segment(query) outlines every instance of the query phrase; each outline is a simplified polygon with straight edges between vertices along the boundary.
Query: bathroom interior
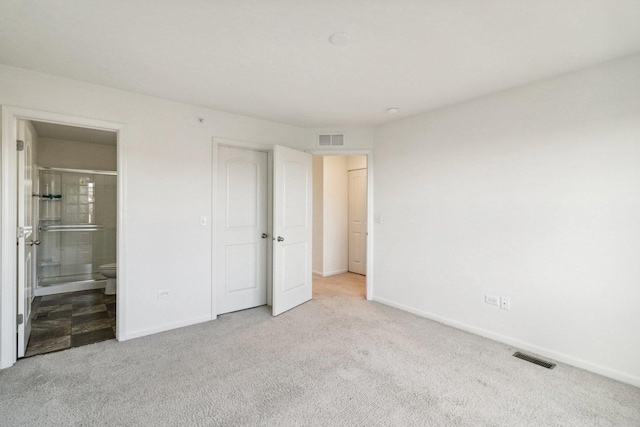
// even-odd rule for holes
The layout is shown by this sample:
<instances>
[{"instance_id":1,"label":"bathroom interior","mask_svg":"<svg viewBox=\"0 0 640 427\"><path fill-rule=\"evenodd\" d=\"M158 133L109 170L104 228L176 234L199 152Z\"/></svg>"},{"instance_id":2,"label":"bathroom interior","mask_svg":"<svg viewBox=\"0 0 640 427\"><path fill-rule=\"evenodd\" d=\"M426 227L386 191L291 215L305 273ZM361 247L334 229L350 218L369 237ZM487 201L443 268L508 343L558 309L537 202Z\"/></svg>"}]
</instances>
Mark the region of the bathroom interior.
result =
<instances>
[{"instance_id":1,"label":"bathroom interior","mask_svg":"<svg viewBox=\"0 0 640 427\"><path fill-rule=\"evenodd\" d=\"M25 354L28 357L116 338L116 253L117 229L117 133L106 131L33 121L27 121L25 126L31 137L32 145L33 220L35 237L35 260L33 275L31 315L31 331Z\"/></svg>"}]
</instances>

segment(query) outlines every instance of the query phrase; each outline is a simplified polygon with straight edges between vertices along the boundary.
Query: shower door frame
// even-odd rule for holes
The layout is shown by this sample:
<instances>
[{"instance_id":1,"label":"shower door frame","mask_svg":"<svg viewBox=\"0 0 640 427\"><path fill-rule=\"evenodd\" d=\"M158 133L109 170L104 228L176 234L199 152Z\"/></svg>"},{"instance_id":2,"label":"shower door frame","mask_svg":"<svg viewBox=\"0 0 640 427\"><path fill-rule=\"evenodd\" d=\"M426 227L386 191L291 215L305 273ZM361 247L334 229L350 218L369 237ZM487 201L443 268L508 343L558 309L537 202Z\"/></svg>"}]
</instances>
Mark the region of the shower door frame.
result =
<instances>
[{"instance_id":1,"label":"shower door frame","mask_svg":"<svg viewBox=\"0 0 640 427\"><path fill-rule=\"evenodd\" d=\"M116 316L118 323L115 339L122 341L126 339L126 261L125 250L126 222L125 211L126 189L126 160L125 156L126 128L125 124L4 105L1 108L1 139L0 162L1 167L0 184L0 234L2 238L0 250L0 369L6 369L17 362L17 342L16 338L17 322L17 253L16 249L17 233L17 152L16 148L17 130L17 120L31 120L115 132L117 136L117 267L117 293Z\"/></svg>"},{"instance_id":2,"label":"shower door frame","mask_svg":"<svg viewBox=\"0 0 640 427\"><path fill-rule=\"evenodd\" d=\"M48 285L43 287L37 286L34 291L34 296L42 296L65 292L71 292L78 291L73 289L75 284L88 284L92 283L94 285L84 286L80 285L80 290L99 289L100 287L104 288L107 278L97 279L72 280L54 285ZM80 169L56 167L37 166L38 176L42 172L54 172L80 174L84 174L108 176L115 176L117 181L118 171ZM38 229L38 238L40 238L40 218L39 216L37 226ZM39 256L37 262L38 273L40 272ZM40 273L37 276L37 281L41 280ZM95 285L95 283L102 283L101 286ZM41 246L38 250L43 250ZM116 197L116 204L118 203Z\"/></svg>"}]
</instances>

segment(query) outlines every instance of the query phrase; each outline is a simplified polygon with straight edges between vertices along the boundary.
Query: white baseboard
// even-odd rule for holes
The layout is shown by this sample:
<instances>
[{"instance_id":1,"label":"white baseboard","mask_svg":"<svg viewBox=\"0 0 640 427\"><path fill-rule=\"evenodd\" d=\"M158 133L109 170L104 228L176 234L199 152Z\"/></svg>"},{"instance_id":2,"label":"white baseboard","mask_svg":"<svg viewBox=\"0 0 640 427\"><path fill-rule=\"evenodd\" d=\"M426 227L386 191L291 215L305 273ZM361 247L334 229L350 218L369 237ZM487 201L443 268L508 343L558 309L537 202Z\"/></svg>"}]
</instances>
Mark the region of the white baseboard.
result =
<instances>
[{"instance_id":1,"label":"white baseboard","mask_svg":"<svg viewBox=\"0 0 640 427\"><path fill-rule=\"evenodd\" d=\"M348 271L348 269L339 269L341 270L337 270L326 272L313 271L312 273L315 275L323 277L327 277L340 274L347 273Z\"/></svg>"},{"instance_id":2,"label":"white baseboard","mask_svg":"<svg viewBox=\"0 0 640 427\"><path fill-rule=\"evenodd\" d=\"M382 298L374 296L372 301L374 301L418 315L453 327L462 330L527 351L576 367L635 386L640 388L640 377L632 375L559 352L506 336L461 322L427 312Z\"/></svg>"},{"instance_id":3,"label":"white baseboard","mask_svg":"<svg viewBox=\"0 0 640 427\"><path fill-rule=\"evenodd\" d=\"M126 336L120 341L125 341L127 340L141 337L171 330L189 326L210 321L213 319L210 315L209 316L192 319L174 323L166 324L159 326L143 330L126 333Z\"/></svg>"}]
</instances>

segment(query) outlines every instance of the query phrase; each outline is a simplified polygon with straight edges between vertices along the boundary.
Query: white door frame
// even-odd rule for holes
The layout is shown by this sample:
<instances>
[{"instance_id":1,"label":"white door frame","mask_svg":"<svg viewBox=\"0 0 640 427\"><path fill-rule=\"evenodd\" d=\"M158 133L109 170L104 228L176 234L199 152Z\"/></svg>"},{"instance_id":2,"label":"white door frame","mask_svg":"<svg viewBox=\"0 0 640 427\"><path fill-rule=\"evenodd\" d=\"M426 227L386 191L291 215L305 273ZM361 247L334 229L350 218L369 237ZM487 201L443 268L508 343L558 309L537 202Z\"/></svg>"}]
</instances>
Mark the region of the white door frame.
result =
<instances>
[{"instance_id":1,"label":"white door frame","mask_svg":"<svg viewBox=\"0 0 640 427\"><path fill-rule=\"evenodd\" d=\"M374 204L373 195L374 183L373 179L374 175L374 165L373 150L305 150L315 156L345 156L366 155L367 159L367 245L366 254L367 258L366 275L366 300L373 300L374 272L373 266L374 262L373 251L374 233Z\"/></svg>"},{"instance_id":2,"label":"white door frame","mask_svg":"<svg viewBox=\"0 0 640 427\"><path fill-rule=\"evenodd\" d=\"M218 220L217 211L217 183L218 147L223 146L233 148L245 149L267 153L267 239L273 238L273 146L269 145L238 140L216 137L212 137L212 219L211 223L212 237L212 268L211 275L212 281L211 286L211 306L212 320L217 319L217 307L218 297L217 293L218 285L216 277L217 256L216 243L216 225ZM271 306L272 302L272 276L273 244L267 243L267 305Z\"/></svg>"},{"instance_id":3,"label":"white door frame","mask_svg":"<svg viewBox=\"0 0 640 427\"><path fill-rule=\"evenodd\" d=\"M117 249L118 280L117 291L117 339L121 341L126 340L126 270L125 266L126 206L126 158L125 154L126 128L124 124L74 116L3 105L1 109L1 139L0 162L2 171L0 177L0 233L1 237L0 256L0 314L0 370L12 366L17 361L17 342L16 337L17 323L17 286L17 252L16 248L17 230L17 174L16 119L40 121L117 132L118 206Z\"/></svg>"}]
</instances>

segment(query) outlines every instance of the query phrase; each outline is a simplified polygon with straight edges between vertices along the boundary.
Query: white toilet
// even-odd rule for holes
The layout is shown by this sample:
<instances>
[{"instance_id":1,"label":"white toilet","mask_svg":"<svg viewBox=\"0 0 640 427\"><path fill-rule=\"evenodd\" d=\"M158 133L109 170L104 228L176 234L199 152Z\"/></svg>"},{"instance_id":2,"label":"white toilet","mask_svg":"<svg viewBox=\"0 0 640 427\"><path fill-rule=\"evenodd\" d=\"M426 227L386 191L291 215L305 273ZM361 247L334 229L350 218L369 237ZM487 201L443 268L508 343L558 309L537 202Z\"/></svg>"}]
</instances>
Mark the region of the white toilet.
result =
<instances>
[{"instance_id":1,"label":"white toilet","mask_svg":"<svg viewBox=\"0 0 640 427\"><path fill-rule=\"evenodd\" d=\"M116 263L110 263L112 264L107 264L99 266L99 272L107 278L107 281L105 289L105 295L116 295L116 286L117 282L116 275Z\"/></svg>"}]
</instances>

